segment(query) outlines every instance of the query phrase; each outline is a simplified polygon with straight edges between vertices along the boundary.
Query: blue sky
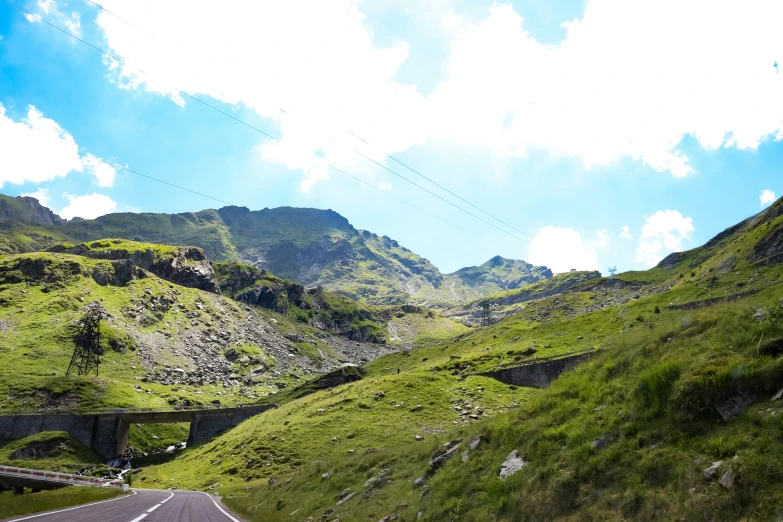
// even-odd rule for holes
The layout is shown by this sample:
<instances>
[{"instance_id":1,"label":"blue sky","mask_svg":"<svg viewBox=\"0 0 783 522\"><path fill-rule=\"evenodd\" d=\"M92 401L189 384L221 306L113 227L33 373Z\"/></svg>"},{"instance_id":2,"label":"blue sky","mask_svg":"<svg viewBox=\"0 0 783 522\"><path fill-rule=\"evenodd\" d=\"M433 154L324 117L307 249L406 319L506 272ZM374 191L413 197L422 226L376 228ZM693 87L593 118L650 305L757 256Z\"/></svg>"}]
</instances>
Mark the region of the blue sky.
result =
<instances>
[{"instance_id":1,"label":"blue sky","mask_svg":"<svg viewBox=\"0 0 783 522\"><path fill-rule=\"evenodd\" d=\"M772 64L783 59L783 37L775 21L783 18L776 2L712 6L707 2L627 3L620 0L498 3L461 0L226 2L216 11L212 2L106 0L102 5L145 31L139 31L84 0L19 1L19 6L139 68L117 63L5 3L0 3L0 192L11 195L37 194L60 215L89 217L111 211L185 212L222 204L105 166L101 159L251 209L288 205L330 208L346 216L355 227L390 236L448 272L501 255L555 268L643 270L673 250L692 248L769 204L782 190L783 83ZM429 195L360 156L358 151L499 227L503 226L385 157L389 154L518 229L506 234ZM448 224L326 167L327 162L455 225ZM180 89L282 140L276 142L230 118L181 95ZM345 131L352 131L371 144L360 142Z\"/></svg>"}]
</instances>

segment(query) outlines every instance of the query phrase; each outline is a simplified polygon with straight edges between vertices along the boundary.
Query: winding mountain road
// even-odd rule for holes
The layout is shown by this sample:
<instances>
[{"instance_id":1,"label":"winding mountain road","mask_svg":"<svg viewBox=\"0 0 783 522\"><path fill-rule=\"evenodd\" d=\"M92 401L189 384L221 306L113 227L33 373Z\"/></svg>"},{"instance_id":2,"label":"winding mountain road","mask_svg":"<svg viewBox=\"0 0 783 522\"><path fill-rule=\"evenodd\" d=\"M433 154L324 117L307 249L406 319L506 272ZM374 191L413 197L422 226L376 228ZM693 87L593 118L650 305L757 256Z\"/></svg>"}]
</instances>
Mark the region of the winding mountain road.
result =
<instances>
[{"instance_id":1,"label":"winding mountain road","mask_svg":"<svg viewBox=\"0 0 783 522\"><path fill-rule=\"evenodd\" d=\"M8 519L15 522L30 520L32 522L181 522L242 522L217 500L202 492L148 490L136 489L129 495L125 495L108 500L79 506Z\"/></svg>"}]
</instances>

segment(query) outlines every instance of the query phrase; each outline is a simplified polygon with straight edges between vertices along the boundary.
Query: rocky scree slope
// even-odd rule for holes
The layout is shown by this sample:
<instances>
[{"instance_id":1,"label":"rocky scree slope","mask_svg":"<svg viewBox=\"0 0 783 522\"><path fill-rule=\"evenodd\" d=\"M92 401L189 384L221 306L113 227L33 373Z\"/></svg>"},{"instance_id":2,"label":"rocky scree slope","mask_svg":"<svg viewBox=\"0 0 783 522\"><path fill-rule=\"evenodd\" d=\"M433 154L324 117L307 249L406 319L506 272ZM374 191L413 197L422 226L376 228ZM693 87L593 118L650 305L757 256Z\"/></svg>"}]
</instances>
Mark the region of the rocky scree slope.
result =
<instances>
[{"instance_id":1,"label":"rocky scree slope","mask_svg":"<svg viewBox=\"0 0 783 522\"><path fill-rule=\"evenodd\" d=\"M671 256L652 270L587 281L560 294L532 301L531 306L488 327L473 330L411 352L385 355L369 363L361 381L317 392L252 419L170 463L143 471L142 482L155 487L193 487L220 492L227 504L249 520L543 520L773 520L783 509L783 494L779 487L783 465L783 349L782 263L773 261L780 252L773 246L783 227L780 203L696 249ZM478 375L510 360L557 354L591 346L601 350L592 360L563 375L545 390L514 389ZM556 300L571 308L556 309L540 321L527 315ZM595 307L608 291L612 303ZM611 295L616 291L638 292L629 296Z\"/></svg>"},{"instance_id":2,"label":"rocky scree slope","mask_svg":"<svg viewBox=\"0 0 783 522\"><path fill-rule=\"evenodd\" d=\"M38 250L65 241L76 244L108 237L117 237L135 241L171 245L194 245L203 249L211 260L249 264L309 287L320 286L370 304L421 304L437 307L445 307L552 275L546 268L497 257L478 267L471 267L445 276L426 259L407 249L391 238L356 229L342 216L331 210L285 207L252 211L242 207L224 207L183 214L116 213L89 220L49 223L45 218L19 211L7 213L7 219L0 219L0 247L10 254ZM0 202L13 209L24 207L16 199L0 195Z\"/></svg>"},{"instance_id":3,"label":"rocky scree slope","mask_svg":"<svg viewBox=\"0 0 783 522\"><path fill-rule=\"evenodd\" d=\"M214 401L243 402L263 397L313 374L319 374L348 362L361 363L393 349L380 344L356 342L262 308L248 306L220 295L167 282L126 259L97 259L65 253L30 253L0 257L0 352L5 363L0 371L0 411L191 404ZM101 327L107 349L98 377L63 377L72 353L72 327L81 318L83 305L98 300L112 317Z\"/></svg>"}]
</instances>

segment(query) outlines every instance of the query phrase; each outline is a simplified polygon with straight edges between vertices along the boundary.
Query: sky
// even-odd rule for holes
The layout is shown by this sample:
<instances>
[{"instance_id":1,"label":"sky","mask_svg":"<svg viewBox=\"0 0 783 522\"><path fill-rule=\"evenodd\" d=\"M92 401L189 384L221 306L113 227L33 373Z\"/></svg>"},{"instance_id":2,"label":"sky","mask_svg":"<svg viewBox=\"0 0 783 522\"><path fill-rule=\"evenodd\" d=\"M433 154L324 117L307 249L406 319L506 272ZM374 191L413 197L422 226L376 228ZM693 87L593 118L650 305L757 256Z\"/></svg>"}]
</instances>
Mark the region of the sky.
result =
<instances>
[{"instance_id":1,"label":"sky","mask_svg":"<svg viewBox=\"0 0 783 522\"><path fill-rule=\"evenodd\" d=\"M33 196L65 218L92 218L112 212L188 212L234 204L256 209L286 206L329 208L345 216L355 227L388 236L431 261L445 273L501 255L563 270L649 269L669 253L697 247L717 233L772 204L783 190L783 75L777 68L783 61L783 3L776 0L751 2L586 0L493 2L481 0L226 0L220 3L194 0L3 0L0 4L0 193Z\"/></svg>"}]
</instances>

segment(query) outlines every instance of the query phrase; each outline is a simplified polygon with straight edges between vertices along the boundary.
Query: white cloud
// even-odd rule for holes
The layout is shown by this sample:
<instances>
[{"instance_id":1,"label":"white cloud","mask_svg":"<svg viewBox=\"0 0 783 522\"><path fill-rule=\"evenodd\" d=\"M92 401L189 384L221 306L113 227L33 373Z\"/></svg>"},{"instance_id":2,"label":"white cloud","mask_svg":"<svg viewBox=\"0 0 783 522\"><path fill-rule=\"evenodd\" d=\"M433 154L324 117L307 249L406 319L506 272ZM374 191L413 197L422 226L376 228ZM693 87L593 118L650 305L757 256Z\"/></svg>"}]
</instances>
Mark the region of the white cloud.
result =
<instances>
[{"instance_id":1,"label":"white cloud","mask_svg":"<svg viewBox=\"0 0 783 522\"><path fill-rule=\"evenodd\" d=\"M82 171L82 165L77 154L78 148L72 136L62 129L56 121L46 118L33 106L29 106L26 117L17 122L6 115L5 109L0 103L0 187L8 182L18 184L27 182L38 183L64 176L73 170Z\"/></svg>"},{"instance_id":2,"label":"white cloud","mask_svg":"<svg viewBox=\"0 0 783 522\"><path fill-rule=\"evenodd\" d=\"M632 235L631 235L629 230L629 226L622 226L621 232L619 236L621 238L630 240L633 239Z\"/></svg>"},{"instance_id":3,"label":"white cloud","mask_svg":"<svg viewBox=\"0 0 783 522\"><path fill-rule=\"evenodd\" d=\"M81 36L80 14L78 12L64 13L60 10L56 0L40 0L36 3L39 10L38 16L50 18L52 21L66 26L69 31L76 36ZM33 22L39 22L40 20L34 16L24 14L28 21Z\"/></svg>"},{"instance_id":4,"label":"white cloud","mask_svg":"<svg viewBox=\"0 0 783 522\"><path fill-rule=\"evenodd\" d=\"M27 115L16 122L8 116L4 106L0 103L0 188L6 183L40 183L64 176L73 171L82 172L85 166L94 175L99 186L112 186L116 170L89 153L83 159L79 155L79 149L73 137L55 121L46 117L32 105L28 107Z\"/></svg>"},{"instance_id":5,"label":"white cloud","mask_svg":"<svg viewBox=\"0 0 783 522\"><path fill-rule=\"evenodd\" d=\"M38 188L40 189L36 191L31 193L22 194L21 196L26 197L31 197L37 199L41 205L48 207L51 200L48 189L42 188Z\"/></svg>"},{"instance_id":6,"label":"white cloud","mask_svg":"<svg viewBox=\"0 0 783 522\"><path fill-rule=\"evenodd\" d=\"M110 165L91 154L87 154L81 158L83 165L89 169L96 178L98 186L109 187L113 186L116 170Z\"/></svg>"},{"instance_id":7,"label":"white cloud","mask_svg":"<svg viewBox=\"0 0 783 522\"><path fill-rule=\"evenodd\" d=\"M391 192L393 189L393 185L390 183L386 182L382 182L379 184L379 188L387 192Z\"/></svg>"},{"instance_id":8,"label":"white cloud","mask_svg":"<svg viewBox=\"0 0 783 522\"><path fill-rule=\"evenodd\" d=\"M775 201L776 197L774 192L768 189L766 189L761 191L760 196L760 201L761 207L765 207L765 206L769 205Z\"/></svg>"},{"instance_id":9,"label":"white cloud","mask_svg":"<svg viewBox=\"0 0 783 522\"><path fill-rule=\"evenodd\" d=\"M124 88L145 90L167 96L182 106L189 101L178 90L243 106L264 117L276 120L282 135L281 142L267 141L259 148L264 158L305 173L303 191L329 176L325 163L363 173L378 168L351 152L354 148L382 161L378 151L343 132L347 128L392 154L423 141L424 130L420 124L422 99L414 86L401 85L392 79L408 55L408 45L403 41L386 48L375 46L373 30L367 26L355 0L294 0L283 2L227 2L217 11L208 4L177 0L159 3L106 0L102 4L165 42L150 39L103 11L96 18L113 53L146 71L147 76L121 64L107 63L115 80ZM153 17L148 16L151 9L157 14Z\"/></svg>"},{"instance_id":10,"label":"white cloud","mask_svg":"<svg viewBox=\"0 0 783 522\"><path fill-rule=\"evenodd\" d=\"M115 210L117 203L107 196L100 194L94 193L90 195L77 196L66 194L66 196L70 201L69 205L62 209L58 214L65 219L71 219L75 217L80 217L86 219L93 219L97 217L111 213Z\"/></svg>"},{"instance_id":11,"label":"white cloud","mask_svg":"<svg viewBox=\"0 0 783 522\"><path fill-rule=\"evenodd\" d=\"M323 161L343 168L374 169L350 150L354 147L383 162L379 150L393 154L430 140L487 148L499 156L523 156L538 149L582 159L585 165L602 165L627 156L680 178L694 172L678 143L688 134L707 150L729 147L754 150L765 137L783 138L783 95L772 63L783 46L783 2L763 0L744 5L706 0L629 2L622 0L589 0L582 19L563 23L568 36L558 45L543 45L526 32L524 21L510 4L494 4L480 21L442 5L440 35L450 35L451 52L444 77L430 98L423 98L415 85L401 85L394 78L410 52L407 43L401 41L389 47L377 46L357 0L293 0L286 2L227 2L217 11L208 3L104 0L105 6L165 41L163 45L102 11L97 20L113 53L146 71L148 76L115 62L107 63L116 81L124 87L166 95L182 106L188 101L177 89L246 107L263 117L275 119L282 133L281 142L267 142L260 148L264 158L305 173L304 191L329 176ZM343 128L357 132L377 147L354 141L345 147ZM311 157L322 153L324 161Z\"/></svg>"},{"instance_id":12,"label":"white cloud","mask_svg":"<svg viewBox=\"0 0 783 522\"><path fill-rule=\"evenodd\" d=\"M548 267L555 273L567 272L572 268L579 270L599 270L599 265L596 250L605 246L608 240L606 230L600 230L595 241L584 242L580 234L573 229L553 226L546 226L533 238L529 246L527 261L536 265L544 265Z\"/></svg>"},{"instance_id":13,"label":"white cloud","mask_svg":"<svg viewBox=\"0 0 783 522\"><path fill-rule=\"evenodd\" d=\"M609 238L607 229L600 229L597 233L597 240L592 242L593 246L597 248L603 248L607 246L609 242Z\"/></svg>"},{"instance_id":14,"label":"white cloud","mask_svg":"<svg viewBox=\"0 0 783 522\"><path fill-rule=\"evenodd\" d=\"M635 261L643 263L648 266L654 266L666 255L672 252L678 252L683 250L683 241L689 238L694 229L691 218L682 216L680 212L672 210L659 211L653 215L646 218L646 223L642 228L639 244L636 251Z\"/></svg>"},{"instance_id":15,"label":"white cloud","mask_svg":"<svg viewBox=\"0 0 783 522\"><path fill-rule=\"evenodd\" d=\"M32 14L25 13L24 15L27 20L32 23L37 23L41 21L40 19L36 17L31 15Z\"/></svg>"}]
</instances>

